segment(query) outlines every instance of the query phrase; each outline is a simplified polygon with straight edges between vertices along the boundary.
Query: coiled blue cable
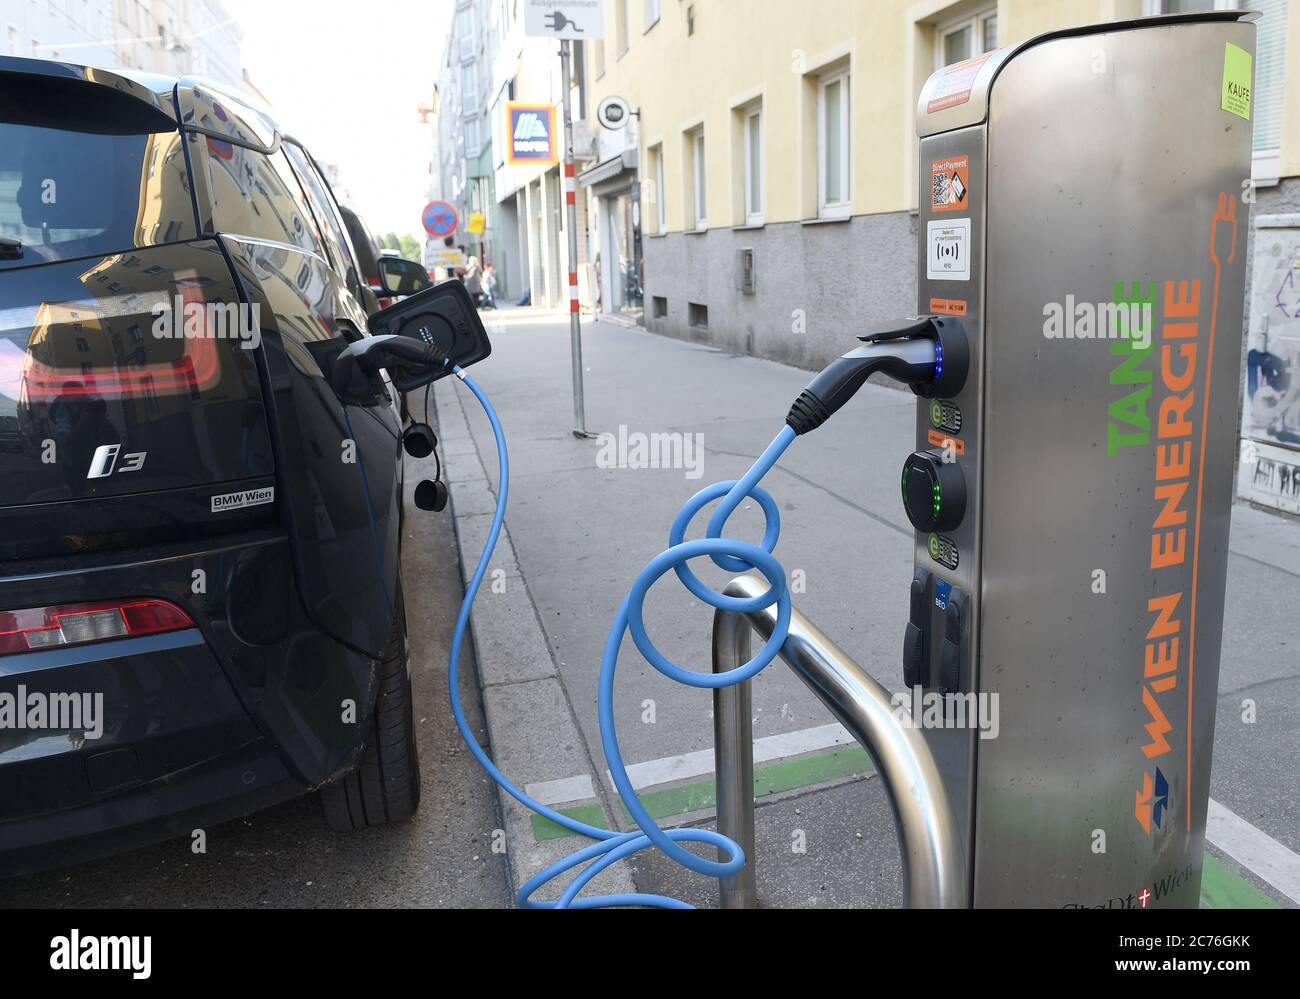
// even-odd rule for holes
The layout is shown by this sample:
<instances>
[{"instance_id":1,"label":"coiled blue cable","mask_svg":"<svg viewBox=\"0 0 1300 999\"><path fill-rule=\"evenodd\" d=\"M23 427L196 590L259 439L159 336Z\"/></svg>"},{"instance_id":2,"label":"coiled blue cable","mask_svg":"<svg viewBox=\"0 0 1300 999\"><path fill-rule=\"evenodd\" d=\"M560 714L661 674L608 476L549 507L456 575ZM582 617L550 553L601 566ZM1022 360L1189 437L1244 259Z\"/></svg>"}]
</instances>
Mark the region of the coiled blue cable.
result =
<instances>
[{"instance_id":1,"label":"coiled blue cable","mask_svg":"<svg viewBox=\"0 0 1300 999\"><path fill-rule=\"evenodd\" d=\"M656 894L624 893L578 898L578 893L598 874L616 862L653 845L691 871L719 878L737 873L747 860L736 841L707 829L661 829L641 803L625 770L614 723L613 696L617 656L627 631L643 656L661 673L681 683L700 688L718 688L749 680L776 657L790 629L791 605L783 568L772 553L779 537L780 519L777 504L758 484L797 435L787 424L741 480L714 483L690 498L671 524L668 549L649 561L618 608L604 648L599 679L599 726L608 767L618 792L640 830L621 833L583 823L541 804L516 787L497 767L474 738L459 700L459 660L471 610L502 527L507 499L509 474L507 448L498 416L481 388L457 365L451 371L467 385L483 407L492 429L499 457L499 486L496 507L484 548L465 593L454 630L450 651L449 684L452 713L464 741L492 779L520 803L561 826L597 842L544 869L519 889L517 902L527 908L589 908L636 905L664 908L692 908L686 902ZM649 588L669 569L701 600L718 609L744 613L777 604L778 618L770 639L749 662L722 673L700 673L685 669L662 656L645 631L642 606ZM686 564L690 559L706 555L727 571L742 572L757 568L769 582L769 589L755 598L731 597L707 587ZM720 537L726 520L746 497L756 499L765 514L765 530L760 544ZM532 894L554 878L586 863L555 902L533 901ZM722 499L709 519L705 539L684 541L686 529L700 508L717 499ZM690 842L721 848L727 855L726 861L704 859L679 844Z\"/></svg>"}]
</instances>

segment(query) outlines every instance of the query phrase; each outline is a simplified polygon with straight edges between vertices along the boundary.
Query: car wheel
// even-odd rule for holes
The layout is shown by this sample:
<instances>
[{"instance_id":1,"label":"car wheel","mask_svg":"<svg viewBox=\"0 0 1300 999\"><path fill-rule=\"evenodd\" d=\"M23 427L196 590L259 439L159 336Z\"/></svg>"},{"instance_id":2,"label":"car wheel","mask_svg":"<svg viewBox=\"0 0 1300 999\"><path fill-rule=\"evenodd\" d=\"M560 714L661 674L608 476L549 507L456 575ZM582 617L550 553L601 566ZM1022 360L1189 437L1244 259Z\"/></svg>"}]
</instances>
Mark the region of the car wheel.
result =
<instances>
[{"instance_id":1,"label":"car wheel","mask_svg":"<svg viewBox=\"0 0 1300 999\"><path fill-rule=\"evenodd\" d=\"M420 774L414 727L412 688L409 669L404 606L399 583L395 626L379 667L380 684L372 730L363 747L360 761L355 771L320 789L320 797L327 826L338 831L352 831L404 821L416 812L420 794Z\"/></svg>"}]
</instances>

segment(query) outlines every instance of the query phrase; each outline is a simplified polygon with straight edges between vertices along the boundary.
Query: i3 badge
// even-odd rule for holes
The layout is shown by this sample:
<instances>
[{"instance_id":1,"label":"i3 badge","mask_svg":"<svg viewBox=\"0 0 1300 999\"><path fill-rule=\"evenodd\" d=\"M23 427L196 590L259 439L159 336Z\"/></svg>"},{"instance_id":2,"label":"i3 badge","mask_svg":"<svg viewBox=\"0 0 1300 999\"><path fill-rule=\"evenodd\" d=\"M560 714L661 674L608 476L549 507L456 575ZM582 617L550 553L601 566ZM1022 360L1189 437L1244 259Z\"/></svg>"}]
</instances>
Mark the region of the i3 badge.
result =
<instances>
[{"instance_id":1,"label":"i3 badge","mask_svg":"<svg viewBox=\"0 0 1300 999\"><path fill-rule=\"evenodd\" d=\"M137 471L141 469L147 456L147 452L128 453L123 456L119 467L118 460L122 445L118 444L100 445L94 453L86 477L88 479L108 477L116 471L122 473Z\"/></svg>"}]
</instances>

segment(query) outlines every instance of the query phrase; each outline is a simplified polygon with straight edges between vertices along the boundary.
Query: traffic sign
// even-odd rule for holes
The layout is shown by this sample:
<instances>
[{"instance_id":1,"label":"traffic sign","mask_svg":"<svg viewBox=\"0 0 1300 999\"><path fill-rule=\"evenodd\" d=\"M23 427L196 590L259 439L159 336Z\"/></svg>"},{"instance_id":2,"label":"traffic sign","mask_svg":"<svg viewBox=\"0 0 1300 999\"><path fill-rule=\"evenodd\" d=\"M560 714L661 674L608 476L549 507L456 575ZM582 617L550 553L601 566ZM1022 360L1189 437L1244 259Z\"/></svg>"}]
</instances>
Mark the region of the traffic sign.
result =
<instances>
[{"instance_id":1,"label":"traffic sign","mask_svg":"<svg viewBox=\"0 0 1300 999\"><path fill-rule=\"evenodd\" d=\"M526 35L559 39L580 40L604 38L604 0L524 0L524 22Z\"/></svg>"},{"instance_id":2,"label":"traffic sign","mask_svg":"<svg viewBox=\"0 0 1300 999\"><path fill-rule=\"evenodd\" d=\"M426 268L440 267L450 270L456 270L465 267L465 255L457 248L436 248L431 252L426 253Z\"/></svg>"},{"instance_id":3,"label":"traffic sign","mask_svg":"<svg viewBox=\"0 0 1300 999\"><path fill-rule=\"evenodd\" d=\"M446 201L434 201L425 206L422 215L422 223L425 230L431 238L438 238L448 236L455 232L459 223L458 215L454 206Z\"/></svg>"}]
</instances>

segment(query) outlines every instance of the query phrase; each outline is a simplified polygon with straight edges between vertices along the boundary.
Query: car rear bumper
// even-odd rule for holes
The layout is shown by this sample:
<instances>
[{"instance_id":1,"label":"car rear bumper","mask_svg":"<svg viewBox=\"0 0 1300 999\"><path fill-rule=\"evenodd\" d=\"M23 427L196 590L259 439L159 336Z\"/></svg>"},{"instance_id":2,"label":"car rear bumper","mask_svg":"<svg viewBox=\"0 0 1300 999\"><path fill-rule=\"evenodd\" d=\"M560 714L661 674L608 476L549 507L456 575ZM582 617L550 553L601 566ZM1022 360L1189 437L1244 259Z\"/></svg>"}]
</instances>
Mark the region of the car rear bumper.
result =
<instances>
[{"instance_id":1,"label":"car rear bumper","mask_svg":"<svg viewBox=\"0 0 1300 999\"><path fill-rule=\"evenodd\" d=\"M372 720L377 684L374 661L324 634L297 594L286 537L275 531L230 538L222 547L160 546L126 561L115 552L83 556L76 567L9 563L0 577L0 608L37 607L139 596L167 600L190 615L194 628L0 657L0 702L11 705L8 719L0 711L0 877L69 863L210 827L320 786L354 768ZM49 717L41 721L30 708L42 703ZM51 707L61 698L63 715L56 717Z\"/></svg>"},{"instance_id":2,"label":"car rear bumper","mask_svg":"<svg viewBox=\"0 0 1300 999\"><path fill-rule=\"evenodd\" d=\"M0 824L0 879L68 865L191 834L195 830L208 830L220 823L246 815L302 794L306 788L288 773L278 753L262 739L175 775L60 812Z\"/></svg>"},{"instance_id":3,"label":"car rear bumper","mask_svg":"<svg viewBox=\"0 0 1300 999\"><path fill-rule=\"evenodd\" d=\"M0 875L57 865L177 835L237 816L306 790L304 782L289 773L280 754L259 732L198 629L0 658Z\"/></svg>"}]
</instances>

